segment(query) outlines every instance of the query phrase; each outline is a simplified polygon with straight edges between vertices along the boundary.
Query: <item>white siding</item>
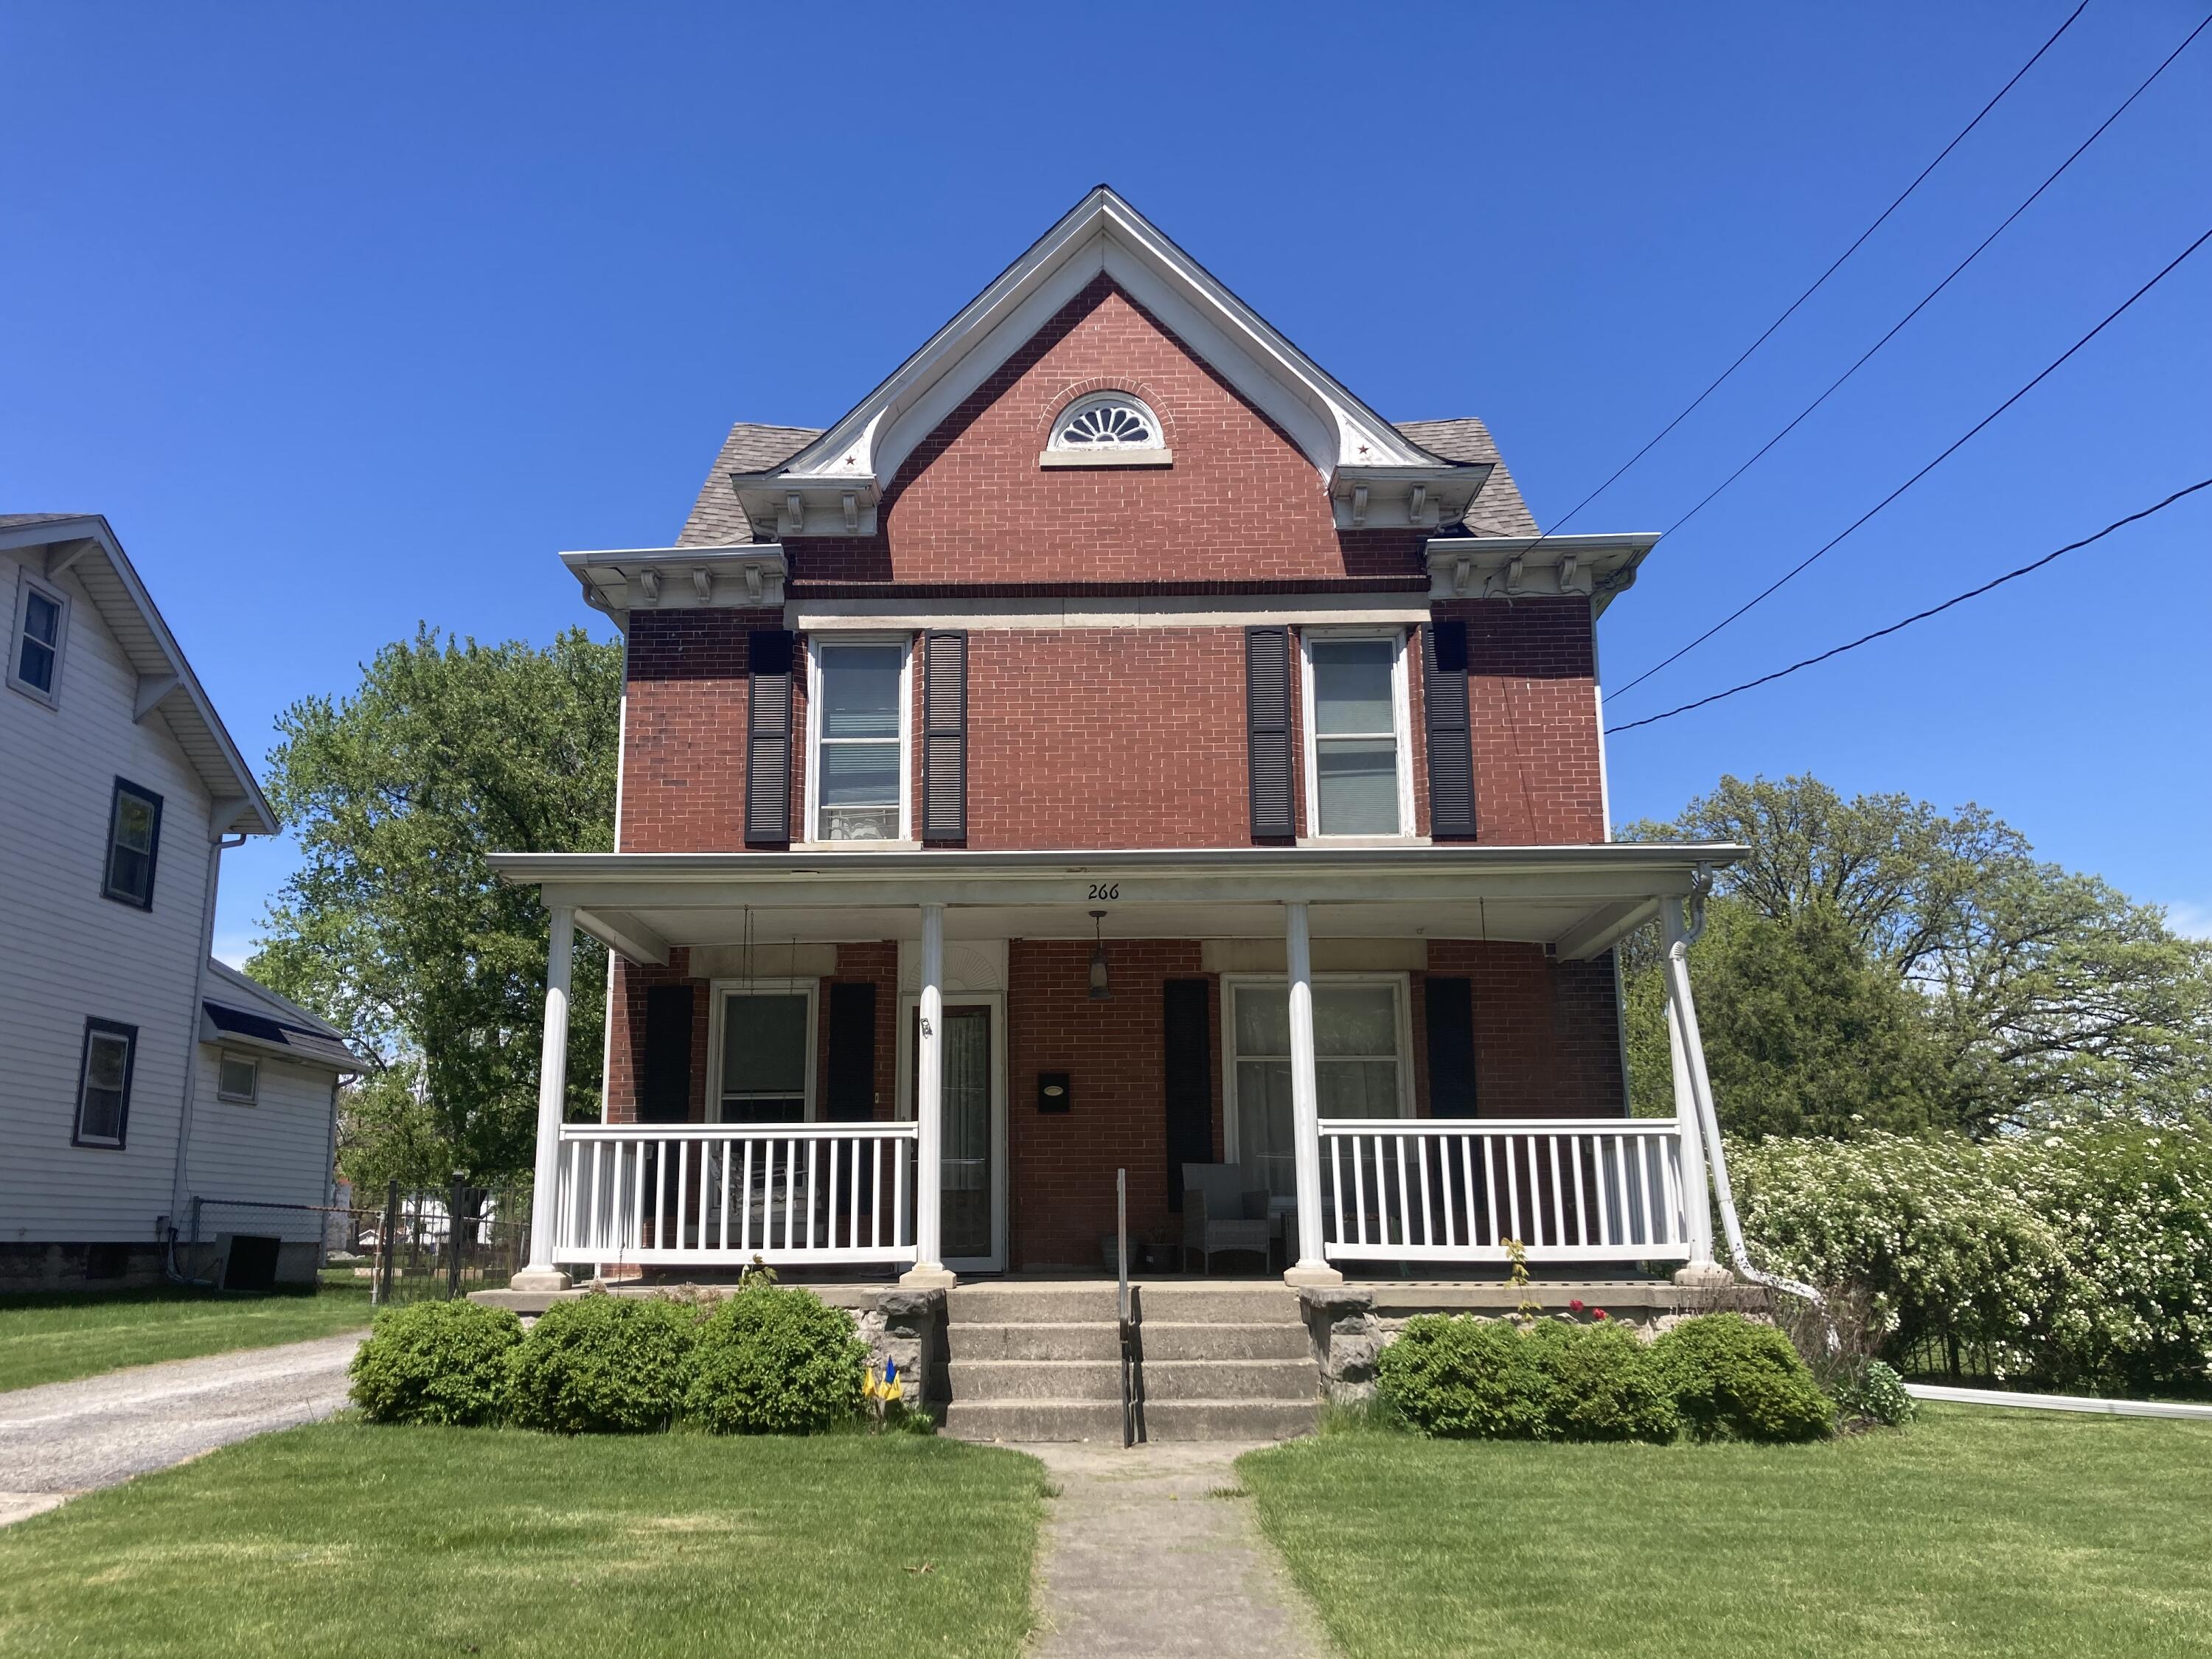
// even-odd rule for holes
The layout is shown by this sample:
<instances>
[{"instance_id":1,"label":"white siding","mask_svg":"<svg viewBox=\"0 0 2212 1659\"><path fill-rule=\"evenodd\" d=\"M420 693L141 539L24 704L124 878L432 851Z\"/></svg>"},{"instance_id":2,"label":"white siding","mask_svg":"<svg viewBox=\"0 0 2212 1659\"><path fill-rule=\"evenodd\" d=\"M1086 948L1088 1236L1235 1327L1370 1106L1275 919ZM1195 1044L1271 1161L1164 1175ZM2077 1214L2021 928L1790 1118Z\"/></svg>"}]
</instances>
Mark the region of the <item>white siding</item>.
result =
<instances>
[{"instance_id":1,"label":"white siding","mask_svg":"<svg viewBox=\"0 0 2212 1659\"><path fill-rule=\"evenodd\" d=\"M327 1069L295 1065L260 1054L257 1103L251 1104L217 1098L221 1048L203 1043L185 1191L205 1200L316 1206L329 1202L334 1073ZM279 1230L272 1216L255 1218L249 1212L209 1211L206 1231L278 1232L288 1237L314 1239L321 1233L319 1218L297 1218L295 1227Z\"/></svg>"},{"instance_id":2,"label":"white siding","mask_svg":"<svg viewBox=\"0 0 2212 1659\"><path fill-rule=\"evenodd\" d=\"M7 873L0 914L0 1243L131 1242L155 1238L156 1218L168 1212L185 1065L198 1033L195 989L204 944L211 799L159 714L132 723L137 676L70 573L58 583L71 598L57 709L0 684L0 868ZM71 1146L80 1054L88 1015L139 1028L125 1149ZM161 794L164 803L152 909L144 912L100 896L112 782L118 775ZM11 617L21 560L0 550L0 585Z\"/></svg>"}]
</instances>

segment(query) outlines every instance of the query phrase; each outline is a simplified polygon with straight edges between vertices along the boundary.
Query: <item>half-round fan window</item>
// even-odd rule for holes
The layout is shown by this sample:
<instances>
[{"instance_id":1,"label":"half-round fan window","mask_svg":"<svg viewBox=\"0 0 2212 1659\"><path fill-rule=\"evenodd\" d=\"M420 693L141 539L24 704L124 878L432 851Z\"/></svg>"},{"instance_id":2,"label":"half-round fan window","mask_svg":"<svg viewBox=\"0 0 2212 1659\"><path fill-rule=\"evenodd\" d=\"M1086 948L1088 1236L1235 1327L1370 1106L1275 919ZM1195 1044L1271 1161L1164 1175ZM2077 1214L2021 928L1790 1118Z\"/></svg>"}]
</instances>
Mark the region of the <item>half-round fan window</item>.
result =
<instances>
[{"instance_id":1,"label":"half-round fan window","mask_svg":"<svg viewBox=\"0 0 2212 1659\"><path fill-rule=\"evenodd\" d=\"M1079 400L1060 414L1054 424L1048 447L1060 451L1147 450L1164 447L1157 416L1140 401L1125 393L1105 393Z\"/></svg>"}]
</instances>

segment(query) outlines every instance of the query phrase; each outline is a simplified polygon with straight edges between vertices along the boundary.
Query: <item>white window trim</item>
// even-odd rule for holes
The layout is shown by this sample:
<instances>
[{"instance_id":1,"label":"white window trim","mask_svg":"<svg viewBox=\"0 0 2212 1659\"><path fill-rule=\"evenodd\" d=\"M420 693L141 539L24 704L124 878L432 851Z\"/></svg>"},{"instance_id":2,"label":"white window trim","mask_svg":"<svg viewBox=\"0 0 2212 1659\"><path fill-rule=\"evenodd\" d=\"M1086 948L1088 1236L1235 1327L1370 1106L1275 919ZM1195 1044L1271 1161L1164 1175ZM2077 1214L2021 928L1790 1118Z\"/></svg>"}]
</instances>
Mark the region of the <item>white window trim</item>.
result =
<instances>
[{"instance_id":1,"label":"white window trim","mask_svg":"<svg viewBox=\"0 0 2212 1659\"><path fill-rule=\"evenodd\" d=\"M807 668L804 845L811 848L884 849L915 842L912 825L912 744L914 641L911 633L840 633L827 641L811 635L806 637ZM827 842L819 839L819 805L822 652L826 647L896 645L901 650L898 731L899 758L898 829L896 836L874 840Z\"/></svg>"},{"instance_id":2,"label":"white window trim","mask_svg":"<svg viewBox=\"0 0 2212 1659\"><path fill-rule=\"evenodd\" d=\"M33 575L28 565L21 565L9 636L5 675L7 684L16 691L49 708L58 709L70 632L71 603L70 594L55 584ZM42 690L18 677L29 597L34 592L57 603L60 610L55 647L52 690Z\"/></svg>"},{"instance_id":3,"label":"white window trim","mask_svg":"<svg viewBox=\"0 0 2212 1659\"><path fill-rule=\"evenodd\" d=\"M1306 840L1355 844L1395 844L1416 841L1408 686L1407 630L1402 627L1300 628L1299 633L1303 763L1305 773ZM1393 641L1392 704L1397 758L1398 830L1394 835L1330 834L1321 828L1316 732L1315 682L1312 647L1315 641L1379 639Z\"/></svg>"},{"instance_id":4,"label":"white window trim","mask_svg":"<svg viewBox=\"0 0 2212 1659\"><path fill-rule=\"evenodd\" d=\"M726 1000L728 995L803 995L806 1000L806 1028L803 1121L811 1122L817 1118L817 1078L820 981L812 978L716 979L709 981L709 1030L707 1073L702 1084L707 1122L723 1122L722 1058Z\"/></svg>"},{"instance_id":5,"label":"white window trim","mask_svg":"<svg viewBox=\"0 0 2212 1659\"><path fill-rule=\"evenodd\" d=\"M1054 416L1048 435L1045 455L1051 457L1068 455L1158 457L1166 454L1165 429L1156 410L1143 398L1133 393L1109 389L1076 398ZM1091 409L1109 404L1124 405L1140 412L1152 431L1154 441L1149 443L1069 443L1062 436L1070 423Z\"/></svg>"},{"instance_id":6,"label":"white window trim","mask_svg":"<svg viewBox=\"0 0 2212 1659\"><path fill-rule=\"evenodd\" d=\"M1225 974L1221 976L1223 1040L1222 1043L1224 1155L1229 1163L1241 1165L1237 1074L1239 1054L1237 1048L1234 996L1237 988L1288 987L1288 975L1267 974ZM1386 983L1394 987L1396 1036L1400 1051L1395 1057L1398 1070L1398 1117L1407 1120L1416 1116L1411 1018L1411 975L1404 972L1340 972L1313 975L1315 986ZM1287 1202L1278 1201L1276 1208L1289 1208Z\"/></svg>"},{"instance_id":7,"label":"white window trim","mask_svg":"<svg viewBox=\"0 0 2212 1659\"><path fill-rule=\"evenodd\" d=\"M261 1061L258 1056L233 1050L217 1050L217 1099L230 1103L255 1105L258 1104L258 1076ZM223 1066L233 1061L252 1066L254 1082L249 1092L241 1094L226 1091L222 1085Z\"/></svg>"}]
</instances>

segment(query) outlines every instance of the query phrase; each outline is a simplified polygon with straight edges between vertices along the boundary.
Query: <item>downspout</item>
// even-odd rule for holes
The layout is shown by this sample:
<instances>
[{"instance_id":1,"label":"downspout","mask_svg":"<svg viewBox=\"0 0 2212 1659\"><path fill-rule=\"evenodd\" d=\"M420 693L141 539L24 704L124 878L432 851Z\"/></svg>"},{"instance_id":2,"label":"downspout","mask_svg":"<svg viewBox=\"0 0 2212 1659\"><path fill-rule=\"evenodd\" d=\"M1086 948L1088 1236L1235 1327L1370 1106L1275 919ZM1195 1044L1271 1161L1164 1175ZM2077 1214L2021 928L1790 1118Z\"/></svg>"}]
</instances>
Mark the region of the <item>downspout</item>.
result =
<instances>
[{"instance_id":1,"label":"downspout","mask_svg":"<svg viewBox=\"0 0 2212 1659\"><path fill-rule=\"evenodd\" d=\"M177 1282L201 1285L207 1282L186 1279L175 1266L175 1249L179 1218L187 1201L189 1148L194 1123L202 1015L208 961L211 953L221 855L223 851L243 844L246 836L229 836L217 829L210 836L203 901L203 921L185 1032L185 1069L167 1234L166 1276Z\"/></svg>"},{"instance_id":2,"label":"downspout","mask_svg":"<svg viewBox=\"0 0 2212 1659\"><path fill-rule=\"evenodd\" d=\"M1839 1349L1839 1338L1827 1316L1825 1297L1808 1284L1765 1272L1751 1263L1735 1202L1693 1002L1690 991L1686 959L1688 949L1702 934L1706 922L1705 901L1711 881L1709 872L1700 871L1698 883L1683 902L1683 925L1667 948L1667 971L1680 1025L1693 1098L1705 1140L1708 1163L1730 1261L1736 1273L1747 1280L1800 1297L1820 1312L1831 1352Z\"/></svg>"}]
</instances>

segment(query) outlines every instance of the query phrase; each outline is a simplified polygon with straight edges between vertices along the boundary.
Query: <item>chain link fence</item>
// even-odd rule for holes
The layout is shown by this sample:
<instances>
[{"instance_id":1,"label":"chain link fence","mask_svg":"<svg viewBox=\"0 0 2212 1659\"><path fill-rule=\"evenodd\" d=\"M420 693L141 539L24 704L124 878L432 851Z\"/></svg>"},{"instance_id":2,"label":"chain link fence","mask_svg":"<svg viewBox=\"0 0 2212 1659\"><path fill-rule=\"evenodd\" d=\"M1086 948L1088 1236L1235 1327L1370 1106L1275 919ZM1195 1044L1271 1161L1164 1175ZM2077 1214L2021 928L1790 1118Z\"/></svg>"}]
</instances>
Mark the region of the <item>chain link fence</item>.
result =
<instances>
[{"instance_id":1,"label":"chain link fence","mask_svg":"<svg viewBox=\"0 0 2212 1659\"><path fill-rule=\"evenodd\" d=\"M289 1285L364 1293L371 1305L453 1298L479 1290L503 1288L528 1260L528 1194L455 1185L447 1191L404 1190L394 1182L374 1206L305 1206L196 1197L178 1247L179 1266L187 1277L231 1290L266 1289Z\"/></svg>"}]
</instances>

